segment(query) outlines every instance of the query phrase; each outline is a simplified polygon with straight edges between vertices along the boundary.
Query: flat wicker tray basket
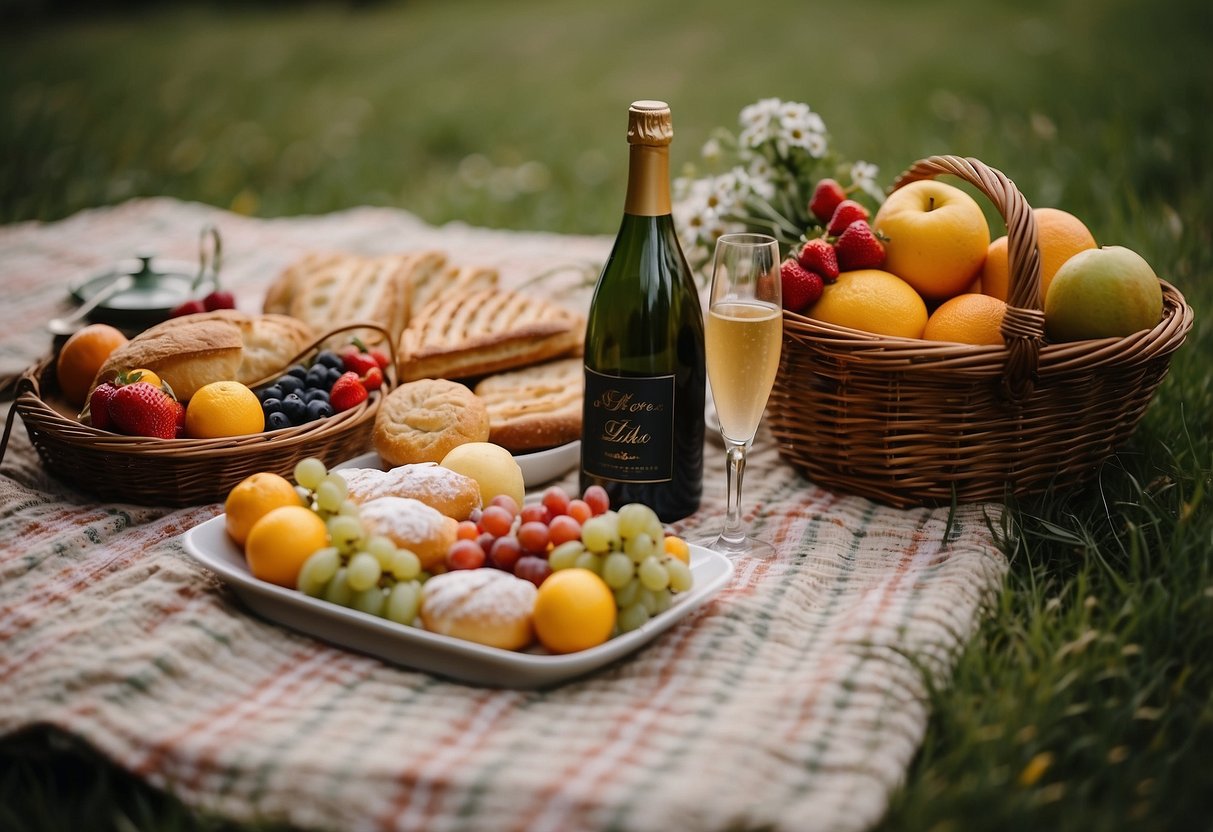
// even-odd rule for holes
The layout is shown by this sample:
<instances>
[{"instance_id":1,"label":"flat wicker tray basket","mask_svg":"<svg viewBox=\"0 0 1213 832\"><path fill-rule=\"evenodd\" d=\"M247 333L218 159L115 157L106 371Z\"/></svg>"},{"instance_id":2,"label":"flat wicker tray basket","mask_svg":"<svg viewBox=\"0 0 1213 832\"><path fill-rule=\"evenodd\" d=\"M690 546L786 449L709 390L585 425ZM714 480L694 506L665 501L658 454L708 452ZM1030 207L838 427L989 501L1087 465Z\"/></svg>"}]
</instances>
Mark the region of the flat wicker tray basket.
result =
<instances>
[{"instance_id":1,"label":"flat wicker tray basket","mask_svg":"<svg viewBox=\"0 0 1213 832\"><path fill-rule=\"evenodd\" d=\"M827 324L785 310L782 360L768 406L769 422L783 457L819 485L902 507L1005 499L1008 495L1025 496L1082 484L1134 430L1192 325L1193 313L1178 290L1163 281L1164 313L1157 327L1125 337L1052 344L1045 344L1035 223L1029 204L1006 176L973 158L938 156L916 162L896 180L894 187L948 173L976 186L997 208L1007 223L1011 277L1007 312L1002 328L1007 346L968 346L882 336Z\"/></svg>"},{"instance_id":2,"label":"flat wicker tray basket","mask_svg":"<svg viewBox=\"0 0 1213 832\"><path fill-rule=\"evenodd\" d=\"M73 418L59 394L53 358L48 358L28 368L18 382L16 396L0 446L0 458L6 448L14 415L20 415L31 441L50 474L105 501L153 505L182 506L222 502L231 488L249 475L266 470L291 478L295 462L311 455L331 465L365 452L371 445L371 432L380 403L390 388L389 381L354 408L308 424L246 436L211 439L164 439L125 436L96 429ZM289 366L314 352L324 341L349 330L371 328L383 331L379 324L360 322L328 332L285 365ZM277 378L277 373L257 384Z\"/></svg>"}]
</instances>

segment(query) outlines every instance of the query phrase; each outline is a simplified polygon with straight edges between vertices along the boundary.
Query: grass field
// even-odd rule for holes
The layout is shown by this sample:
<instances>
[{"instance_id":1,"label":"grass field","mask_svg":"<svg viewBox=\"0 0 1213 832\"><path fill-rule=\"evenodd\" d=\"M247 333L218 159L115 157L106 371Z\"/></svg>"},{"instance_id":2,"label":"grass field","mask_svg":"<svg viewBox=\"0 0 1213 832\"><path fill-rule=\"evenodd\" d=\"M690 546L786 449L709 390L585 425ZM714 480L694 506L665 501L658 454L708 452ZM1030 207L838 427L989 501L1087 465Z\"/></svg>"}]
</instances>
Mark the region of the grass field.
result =
<instances>
[{"instance_id":1,"label":"grass field","mask_svg":"<svg viewBox=\"0 0 1213 832\"><path fill-rule=\"evenodd\" d=\"M675 107L675 166L692 160L713 126L734 124L739 107L764 96L804 101L823 115L842 154L879 163L883 181L918 157L941 151L976 156L1010 174L1032 204L1062 207L1085 219L1099 241L1135 248L1186 295L1198 315L1195 328L1137 434L1086 490L1015 505L1005 546L1012 566L1002 598L960 660L951 685L932 694L934 714L924 743L881 828L889 830L1082 829L1106 830L1213 829L1213 443L1213 337L1208 320L1213 299L1213 10L1205 0L1075 0L972 3L857 0L844 7L799 2L666 4L627 0L597 3L469 0L368 5L187 6L0 24L0 220L52 219L138 195L166 194L266 216L329 211L360 204L398 205L433 221L584 233L613 233L622 203L624 107L635 97L666 98ZM221 829L73 746L29 736L0 742L0 829Z\"/></svg>"}]
</instances>

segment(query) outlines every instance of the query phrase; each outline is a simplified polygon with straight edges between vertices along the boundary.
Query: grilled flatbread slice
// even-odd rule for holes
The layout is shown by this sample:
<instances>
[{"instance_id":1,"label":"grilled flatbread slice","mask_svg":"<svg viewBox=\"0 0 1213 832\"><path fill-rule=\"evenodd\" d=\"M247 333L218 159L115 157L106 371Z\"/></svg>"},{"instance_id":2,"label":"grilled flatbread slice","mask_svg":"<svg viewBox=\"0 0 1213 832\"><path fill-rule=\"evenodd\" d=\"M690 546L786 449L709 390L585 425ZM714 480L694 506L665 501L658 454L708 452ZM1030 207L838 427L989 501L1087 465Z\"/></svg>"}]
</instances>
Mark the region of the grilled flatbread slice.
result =
<instances>
[{"instance_id":1,"label":"grilled flatbread slice","mask_svg":"<svg viewBox=\"0 0 1213 832\"><path fill-rule=\"evenodd\" d=\"M585 319L564 308L535 297L497 289L484 289L472 293L455 295L428 305L417 314L402 335L396 361L403 381L425 378L467 378L519 367L575 353L582 347Z\"/></svg>"},{"instance_id":2,"label":"grilled flatbread slice","mask_svg":"<svg viewBox=\"0 0 1213 832\"><path fill-rule=\"evenodd\" d=\"M455 296L469 294L479 290L497 288L499 277L497 269L489 267L447 265L444 260L436 269L417 268L413 271L410 281L411 286L410 319L419 314L429 303Z\"/></svg>"},{"instance_id":3,"label":"grilled flatbread slice","mask_svg":"<svg viewBox=\"0 0 1213 832\"><path fill-rule=\"evenodd\" d=\"M532 451L564 444L578 439L581 433L584 380L583 360L575 356L489 376L479 382L473 391L485 404L489 414L490 430L489 441L514 452Z\"/></svg>"}]
</instances>

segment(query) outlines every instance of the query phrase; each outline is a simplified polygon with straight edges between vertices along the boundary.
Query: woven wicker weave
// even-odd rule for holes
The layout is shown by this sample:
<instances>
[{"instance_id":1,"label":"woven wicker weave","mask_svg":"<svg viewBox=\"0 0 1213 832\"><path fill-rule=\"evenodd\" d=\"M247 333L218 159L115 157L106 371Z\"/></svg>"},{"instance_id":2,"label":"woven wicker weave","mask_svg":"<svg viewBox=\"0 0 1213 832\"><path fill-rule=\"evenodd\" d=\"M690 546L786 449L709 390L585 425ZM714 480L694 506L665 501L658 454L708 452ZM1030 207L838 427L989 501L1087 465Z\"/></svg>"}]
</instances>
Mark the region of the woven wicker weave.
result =
<instances>
[{"instance_id":1,"label":"woven wicker weave","mask_svg":"<svg viewBox=\"0 0 1213 832\"><path fill-rule=\"evenodd\" d=\"M1125 337L1054 344L1045 344L1035 223L1030 206L1007 177L975 159L941 155L917 162L896 180L894 187L948 173L972 184L991 200L1007 223L1011 276L1010 296L1002 330L1007 346L969 346L881 336L824 323L785 311L782 359L769 404L768 417L782 456L819 485L900 506L995 500L1065 488L1084 482L1134 430L1192 325L1193 314L1180 292L1163 281L1164 313L1157 327Z\"/></svg>"},{"instance_id":2,"label":"woven wicker weave","mask_svg":"<svg viewBox=\"0 0 1213 832\"><path fill-rule=\"evenodd\" d=\"M48 358L27 369L18 383L16 398L0 446L0 458L6 448L14 415L20 415L32 442L49 472L62 481L109 502L178 506L222 502L232 487L251 474L265 470L291 478L296 461L313 455L331 465L365 452L371 445L371 431L380 403L390 387L389 382L356 407L305 425L245 436L210 439L164 439L125 436L96 429L73 418L59 396L53 358ZM314 352L320 344L336 335L361 328L383 329L377 323L359 322L326 333L288 362L287 367ZM276 373L252 386L265 383L280 375Z\"/></svg>"}]
</instances>

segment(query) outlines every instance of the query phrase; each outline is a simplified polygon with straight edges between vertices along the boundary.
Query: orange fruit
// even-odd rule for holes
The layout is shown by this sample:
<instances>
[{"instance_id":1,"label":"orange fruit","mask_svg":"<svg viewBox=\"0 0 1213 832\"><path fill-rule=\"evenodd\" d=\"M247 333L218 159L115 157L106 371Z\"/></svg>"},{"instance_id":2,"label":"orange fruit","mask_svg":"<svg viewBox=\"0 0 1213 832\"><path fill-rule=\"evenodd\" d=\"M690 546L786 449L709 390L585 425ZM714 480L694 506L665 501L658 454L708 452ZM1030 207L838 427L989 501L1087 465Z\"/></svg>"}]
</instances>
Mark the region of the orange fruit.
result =
<instances>
[{"instance_id":1,"label":"orange fruit","mask_svg":"<svg viewBox=\"0 0 1213 832\"><path fill-rule=\"evenodd\" d=\"M126 373L128 380L133 378L137 372L139 375L138 380L152 385L160 389L162 381L158 374L149 369L143 368L137 368Z\"/></svg>"},{"instance_id":2,"label":"orange fruit","mask_svg":"<svg viewBox=\"0 0 1213 832\"><path fill-rule=\"evenodd\" d=\"M685 540L676 536L666 536L664 542L664 552L669 555L676 558L689 565L690 561L689 547Z\"/></svg>"},{"instance_id":3,"label":"orange fruit","mask_svg":"<svg viewBox=\"0 0 1213 832\"><path fill-rule=\"evenodd\" d=\"M881 270L867 269L841 273L834 283L825 286L821 298L805 312L808 317L828 323L883 335L910 338L920 338L928 317L925 302L910 285L893 274Z\"/></svg>"},{"instance_id":4,"label":"orange fruit","mask_svg":"<svg viewBox=\"0 0 1213 832\"><path fill-rule=\"evenodd\" d=\"M1038 243L1041 259L1040 292L1042 304L1052 279L1060 267L1070 258L1081 251L1095 248L1097 244L1091 233L1079 219L1064 211L1052 208L1039 208L1033 210L1038 232ZM1008 299L1009 287L1009 261L1007 236L1003 236L990 243L983 269L979 279L981 292L1004 301Z\"/></svg>"},{"instance_id":5,"label":"orange fruit","mask_svg":"<svg viewBox=\"0 0 1213 832\"><path fill-rule=\"evenodd\" d=\"M943 300L964 291L981 269L990 241L989 227L980 205L964 191L949 184L933 180L914 181L892 192L886 199L871 222L871 227L884 239L885 257L883 269L906 281L923 297L932 300Z\"/></svg>"},{"instance_id":6,"label":"orange fruit","mask_svg":"<svg viewBox=\"0 0 1213 832\"><path fill-rule=\"evenodd\" d=\"M209 438L246 435L263 432L265 425L264 414L256 395L249 387L234 381L220 381L208 384L199 389L191 398L186 408L185 426L186 436L193 438Z\"/></svg>"},{"instance_id":7,"label":"orange fruit","mask_svg":"<svg viewBox=\"0 0 1213 832\"><path fill-rule=\"evenodd\" d=\"M539 587L532 614L536 634L541 643L553 653L570 653L590 648L605 642L610 636L616 620L617 610L614 595L603 579L590 570L582 568L568 568L551 573Z\"/></svg>"},{"instance_id":8,"label":"orange fruit","mask_svg":"<svg viewBox=\"0 0 1213 832\"><path fill-rule=\"evenodd\" d=\"M267 472L259 472L248 477L231 489L225 503L226 530L236 543L243 546L253 525L273 509L284 506L301 505L301 501L293 485L282 476Z\"/></svg>"},{"instance_id":9,"label":"orange fruit","mask_svg":"<svg viewBox=\"0 0 1213 832\"><path fill-rule=\"evenodd\" d=\"M76 407L82 407L96 374L113 351L128 342L126 336L114 327L104 324L91 324L71 335L62 347L56 362L56 374L60 388L65 398Z\"/></svg>"},{"instance_id":10,"label":"orange fruit","mask_svg":"<svg viewBox=\"0 0 1213 832\"><path fill-rule=\"evenodd\" d=\"M304 562L316 551L329 545L326 524L314 511L301 505L288 505L272 509L252 525L245 542L245 556L251 573L254 577L292 589L296 588L299 572Z\"/></svg>"},{"instance_id":11,"label":"orange fruit","mask_svg":"<svg viewBox=\"0 0 1213 832\"><path fill-rule=\"evenodd\" d=\"M921 338L928 340L953 342L977 345L1000 345L1005 343L1000 328L1006 309L1006 302L984 294L961 294L943 303L929 316Z\"/></svg>"}]
</instances>

